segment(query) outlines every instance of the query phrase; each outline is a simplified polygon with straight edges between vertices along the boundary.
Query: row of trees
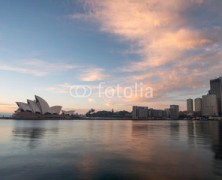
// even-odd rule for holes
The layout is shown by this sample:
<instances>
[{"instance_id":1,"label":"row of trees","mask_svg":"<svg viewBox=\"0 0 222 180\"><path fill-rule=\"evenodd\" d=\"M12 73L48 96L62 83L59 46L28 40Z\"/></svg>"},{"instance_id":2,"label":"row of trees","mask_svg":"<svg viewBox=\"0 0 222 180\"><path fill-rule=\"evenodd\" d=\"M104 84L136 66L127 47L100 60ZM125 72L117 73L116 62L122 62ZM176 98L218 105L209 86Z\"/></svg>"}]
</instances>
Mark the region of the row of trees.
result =
<instances>
[{"instance_id":1,"label":"row of trees","mask_svg":"<svg viewBox=\"0 0 222 180\"><path fill-rule=\"evenodd\" d=\"M102 110L104 111L97 111L96 113L95 109L90 109L86 114L87 117L120 117L124 118L131 117L132 115L132 113L124 110L123 111L119 111L115 112L112 110L113 111L108 111Z\"/></svg>"}]
</instances>

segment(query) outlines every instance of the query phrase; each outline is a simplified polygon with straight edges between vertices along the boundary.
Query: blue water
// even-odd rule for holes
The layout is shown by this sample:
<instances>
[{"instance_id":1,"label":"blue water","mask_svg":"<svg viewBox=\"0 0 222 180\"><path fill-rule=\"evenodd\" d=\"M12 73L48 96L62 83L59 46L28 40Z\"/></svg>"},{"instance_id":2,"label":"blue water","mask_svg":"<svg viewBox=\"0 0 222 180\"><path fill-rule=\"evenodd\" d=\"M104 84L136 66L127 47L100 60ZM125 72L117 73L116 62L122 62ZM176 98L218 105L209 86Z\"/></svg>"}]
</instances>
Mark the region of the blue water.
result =
<instances>
[{"instance_id":1,"label":"blue water","mask_svg":"<svg viewBox=\"0 0 222 180\"><path fill-rule=\"evenodd\" d=\"M45 179L54 180L59 179L63 180L68 179L150 179L156 180L167 179L171 180L178 179L222 179L222 122L212 121L140 121L94 120L90 121L82 120L69 121L65 120L56 121L50 120L44 121L0 120L0 180L39 180Z\"/></svg>"}]
</instances>

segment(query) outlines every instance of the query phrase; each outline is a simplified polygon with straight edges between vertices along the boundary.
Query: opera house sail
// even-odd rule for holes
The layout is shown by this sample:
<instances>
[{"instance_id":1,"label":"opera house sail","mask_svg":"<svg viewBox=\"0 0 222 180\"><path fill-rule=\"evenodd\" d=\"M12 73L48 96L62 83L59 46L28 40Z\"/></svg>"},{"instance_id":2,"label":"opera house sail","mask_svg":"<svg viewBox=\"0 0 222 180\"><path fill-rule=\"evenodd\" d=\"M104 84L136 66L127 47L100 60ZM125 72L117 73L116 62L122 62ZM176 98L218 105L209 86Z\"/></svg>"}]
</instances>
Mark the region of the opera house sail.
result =
<instances>
[{"instance_id":1,"label":"opera house sail","mask_svg":"<svg viewBox=\"0 0 222 180\"><path fill-rule=\"evenodd\" d=\"M16 102L17 106L18 104L18 108L15 112L13 116L16 119L58 119L62 118L62 114L60 114L61 110L62 110L62 106L58 106L60 105L50 107L46 100L38 96L35 96L35 100L27 100L27 103L23 102Z\"/></svg>"}]
</instances>

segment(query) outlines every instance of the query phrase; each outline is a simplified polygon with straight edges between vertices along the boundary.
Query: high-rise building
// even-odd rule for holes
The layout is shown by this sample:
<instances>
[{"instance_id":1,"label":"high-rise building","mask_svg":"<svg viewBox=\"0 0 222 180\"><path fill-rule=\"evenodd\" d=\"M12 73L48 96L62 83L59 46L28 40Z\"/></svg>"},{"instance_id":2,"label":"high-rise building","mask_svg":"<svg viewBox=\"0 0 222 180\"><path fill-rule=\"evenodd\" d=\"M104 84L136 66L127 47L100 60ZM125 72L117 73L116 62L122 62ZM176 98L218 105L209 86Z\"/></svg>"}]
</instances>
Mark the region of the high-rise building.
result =
<instances>
[{"instance_id":1,"label":"high-rise building","mask_svg":"<svg viewBox=\"0 0 222 180\"><path fill-rule=\"evenodd\" d=\"M202 115L205 116L218 116L218 109L217 96L213 94L209 94L207 95L203 95L202 98Z\"/></svg>"},{"instance_id":2,"label":"high-rise building","mask_svg":"<svg viewBox=\"0 0 222 180\"><path fill-rule=\"evenodd\" d=\"M193 99L187 99L187 109L188 113L193 113Z\"/></svg>"},{"instance_id":3,"label":"high-rise building","mask_svg":"<svg viewBox=\"0 0 222 180\"><path fill-rule=\"evenodd\" d=\"M179 105L170 105L170 118L173 119L178 119L179 117Z\"/></svg>"},{"instance_id":4,"label":"high-rise building","mask_svg":"<svg viewBox=\"0 0 222 180\"><path fill-rule=\"evenodd\" d=\"M135 119L147 119L148 117L148 107L137 106L133 106L132 118Z\"/></svg>"},{"instance_id":5,"label":"high-rise building","mask_svg":"<svg viewBox=\"0 0 222 180\"><path fill-rule=\"evenodd\" d=\"M195 112L201 112L202 110L202 99L200 98L196 98L195 101Z\"/></svg>"},{"instance_id":6,"label":"high-rise building","mask_svg":"<svg viewBox=\"0 0 222 180\"><path fill-rule=\"evenodd\" d=\"M220 116L221 114L222 116L222 77L221 77L214 79L210 80L210 94L215 94L217 99L218 112Z\"/></svg>"}]
</instances>

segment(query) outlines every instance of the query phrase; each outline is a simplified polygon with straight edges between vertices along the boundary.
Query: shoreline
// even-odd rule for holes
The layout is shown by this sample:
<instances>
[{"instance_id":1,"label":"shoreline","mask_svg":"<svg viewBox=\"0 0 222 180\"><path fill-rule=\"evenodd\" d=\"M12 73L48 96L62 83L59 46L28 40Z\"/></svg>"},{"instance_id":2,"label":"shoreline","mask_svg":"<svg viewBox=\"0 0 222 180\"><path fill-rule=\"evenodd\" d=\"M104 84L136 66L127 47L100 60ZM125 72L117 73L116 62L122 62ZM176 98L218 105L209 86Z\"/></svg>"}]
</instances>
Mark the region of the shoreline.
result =
<instances>
[{"instance_id":1,"label":"shoreline","mask_svg":"<svg viewBox=\"0 0 222 180\"><path fill-rule=\"evenodd\" d=\"M12 118L8 117L10 118L0 118L0 122L2 120L8 120L25 121L49 121L47 120L54 121L76 121L74 120L81 121L79 120L85 121L89 120L92 121L96 120L101 121L222 121L222 118L214 119L201 119L203 120L197 119L138 119L122 118L103 118L99 117L95 118L81 118L67 119L63 118L65 119L18 119Z\"/></svg>"}]
</instances>

